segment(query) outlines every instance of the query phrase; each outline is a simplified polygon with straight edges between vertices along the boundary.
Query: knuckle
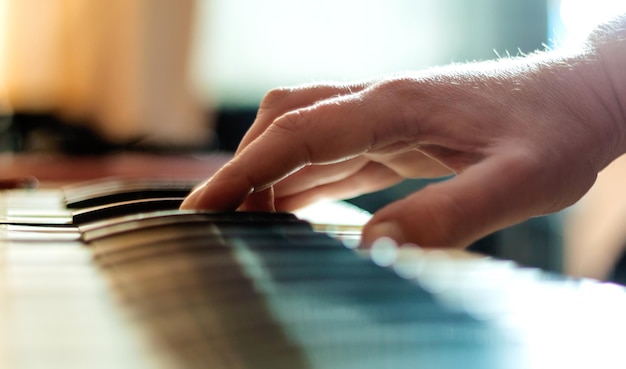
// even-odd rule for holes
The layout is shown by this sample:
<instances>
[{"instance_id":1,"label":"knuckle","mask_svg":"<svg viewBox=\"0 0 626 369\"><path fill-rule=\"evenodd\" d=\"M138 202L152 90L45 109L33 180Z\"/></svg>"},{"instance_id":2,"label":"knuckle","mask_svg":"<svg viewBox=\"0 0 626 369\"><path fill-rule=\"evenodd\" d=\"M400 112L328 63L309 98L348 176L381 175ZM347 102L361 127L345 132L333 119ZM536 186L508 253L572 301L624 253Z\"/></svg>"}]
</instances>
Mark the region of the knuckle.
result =
<instances>
[{"instance_id":1,"label":"knuckle","mask_svg":"<svg viewBox=\"0 0 626 369\"><path fill-rule=\"evenodd\" d=\"M390 123L374 126L376 136L381 137L392 137L404 140L413 140L423 134L424 126L427 122L425 118L430 110L428 102L429 98L425 93L422 84L416 78L408 77L397 77L380 81L369 90L368 89L366 98L368 105L385 107L382 112L385 116L378 116L378 120L383 120Z\"/></svg>"},{"instance_id":2,"label":"knuckle","mask_svg":"<svg viewBox=\"0 0 626 369\"><path fill-rule=\"evenodd\" d=\"M383 80L379 82L374 86L373 90L378 94L388 97L393 96L394 98L404 96L411 96L415 94L415 92L421 89L416 88L417 80L411 77L396 77Z\"/></svg>"},{"instance_id":3,"label":"knuckle","mask_svg":"<svg viewBox=\"0 0 626 369\"><path fill-rule=\"evenodd\" d=\"M292 89L283 87L273 89L266 93L262 100L260 104L260 108L269 108L274 106L285 100L292 92Z\"/></svg>"},{"instance_id":4,"label":"knuckle","mask_svg":"<svg viewBox=\"0 0 626 369\"><path fill-rule=\"evenodd\" d=\"M272 125L273 129L285 131L290 134L298 132L304 127L304 122L306 118L306 114L300 109L298 109L287 113L283 115L274 121Z\"/></svg>"},{"instance_id":5,"label":"knuckle","mask_svg":"<svg viewBox=\"0 0 626 369\"><path fill-rule=\"evenodd\" d=\"M299 147L298 152L291 152L290 155L298 155L302 156L299 161L303 163L310 164L313 160L313 155L314 149L309 142L312 136L307 133L309 127L307 123L308 121L308 114L306 114L304 110L298 109L285 114L274 121L271 127L272 134L286 137L289 141L293 142L295 147Z\"/></svg>"}]
</instances>

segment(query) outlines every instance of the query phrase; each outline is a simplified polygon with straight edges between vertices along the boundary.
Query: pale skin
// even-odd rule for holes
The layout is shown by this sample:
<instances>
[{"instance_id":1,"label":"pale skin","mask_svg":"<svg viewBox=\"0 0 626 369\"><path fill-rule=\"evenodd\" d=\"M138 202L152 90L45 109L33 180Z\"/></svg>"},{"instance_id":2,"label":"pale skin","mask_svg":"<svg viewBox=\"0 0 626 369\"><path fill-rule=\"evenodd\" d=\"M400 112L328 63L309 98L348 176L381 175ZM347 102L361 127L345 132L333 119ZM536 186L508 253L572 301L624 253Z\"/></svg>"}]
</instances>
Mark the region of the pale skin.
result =
<instances>
[{"instance_id":1,"label":"pale skin","mask_svg":"<svg viewBox=\"0 0 626 369\"><path fill-rule=\"evenodd\" d=\"M587 192L602 169L626 150L626 19L622 17L609 25L598 28L578 50L544 52L514 59L449 66L413 73L406 73L354 84L321 83L291 88L282 88L269 92L261 103L257 117L231 161L195 190L182 204L185 209L291 211L322 198L342 199L385 188L407 178L429 178L453 175L450 179L436 183L392 203L375 213L363 229L362 244L368 245L381 236L391 237L401 244L410 243L426 247L463 247L489 233L532 217L558 211L573 204Z\"/></svg>"}]
</instances>

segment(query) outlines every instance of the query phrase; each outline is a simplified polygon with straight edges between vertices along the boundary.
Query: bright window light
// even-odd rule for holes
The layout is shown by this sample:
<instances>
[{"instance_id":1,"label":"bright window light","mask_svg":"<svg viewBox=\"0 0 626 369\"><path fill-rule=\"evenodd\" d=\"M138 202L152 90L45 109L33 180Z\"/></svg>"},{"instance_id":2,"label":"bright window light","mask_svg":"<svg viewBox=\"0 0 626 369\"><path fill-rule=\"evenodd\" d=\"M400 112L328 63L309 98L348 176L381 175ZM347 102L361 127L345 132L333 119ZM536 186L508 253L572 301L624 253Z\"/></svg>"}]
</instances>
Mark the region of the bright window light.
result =
<instances>
[{"instance_id":1,"label":"bright window light","mask_svg":"<svg viewBox=\"0 0 626 369\"><path fill-rule=\"evenodd\" d=\"M615 16L626 12L626 1L622 0L562 0L560 7L560 16L563 27L564 34L558 35L558 44L565 46L573 44L582 41L594 27L594 26Z\"/></svg>"}]
</instances>

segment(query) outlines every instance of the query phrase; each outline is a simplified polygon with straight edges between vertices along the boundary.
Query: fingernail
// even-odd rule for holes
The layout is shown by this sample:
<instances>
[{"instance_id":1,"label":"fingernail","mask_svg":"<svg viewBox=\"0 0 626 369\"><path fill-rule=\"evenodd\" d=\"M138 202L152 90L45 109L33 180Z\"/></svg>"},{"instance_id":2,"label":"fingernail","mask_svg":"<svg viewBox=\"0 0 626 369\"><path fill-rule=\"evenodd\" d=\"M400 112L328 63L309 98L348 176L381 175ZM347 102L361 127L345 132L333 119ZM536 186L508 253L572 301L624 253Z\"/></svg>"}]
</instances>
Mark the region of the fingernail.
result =
<instances>
[{"instance_id":1,"label":"fingernail","mask_svg":"<svg viewBox=\"0 0 626 369\"><path fill-rule=\"evenodd\" d=\"M403 244L405 240L404 232L402 230L396 222L390 221L392 222L384 222L372 225L371 228L367 229L364 233L361 242L363 246L371 246L374 242L380 238L385 237L391 238L393 240L398 244Z\"/></svg>"}]
</instances>

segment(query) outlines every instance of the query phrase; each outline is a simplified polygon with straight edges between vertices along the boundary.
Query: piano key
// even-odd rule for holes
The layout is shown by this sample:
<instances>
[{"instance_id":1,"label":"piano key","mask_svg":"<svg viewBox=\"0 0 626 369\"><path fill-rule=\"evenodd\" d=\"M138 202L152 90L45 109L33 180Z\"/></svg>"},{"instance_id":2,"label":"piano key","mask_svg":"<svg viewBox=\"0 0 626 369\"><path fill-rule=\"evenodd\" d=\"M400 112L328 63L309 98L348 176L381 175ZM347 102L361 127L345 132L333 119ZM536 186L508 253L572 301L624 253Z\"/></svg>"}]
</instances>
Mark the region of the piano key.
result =
<instances>
[{"instance_id":1,"label":"piano key","mask_svg":"<svg viewBox=\"0 0 626 369\"><path fill-rule=\"evenodd\" d=\"M177 210L184 199L183 197L159 197L154 198L116 202L104 205L91 207L85 209L72 211L72 224L78 226L83 224L105 220L111 218L146 212L151 212L169 210Z\"/></svg>"},{"instance_id":2,"label":"piano key","mask_svg":"<svg viewBox=\"0 0 626 369\"><path fill-rule=\"evenodd\" d=\"M30 210L26 212L20 211L14 212L0 219L0 224L25 225L52 227L54 226L59 227L73 227L71 219L71 214L63 212L57 212L45 214L36 214Z\"/></svg>"},{"instance_id":3,"label":"piano key","mask_svg":"<svg viewBox=\"0 0 626 369\"><path fill-rule=\"evenodd\" d=\"M37 209L17 209L7 211L5 217L0 219L0 224L53 226L79 226L84 224L98 222L106 220L110 218L114 218L146 212L152 212L178 209L184 198L179 197L173 198L153 198L111 203L104 205L80 209L74 211L63 209L44 211Z\"/></svg>"},{"instance_id":4,"label":"piano key","mask_svg":"<svg viewBox=\"0 0 626 369\"><path fill-rule=\"evenodd\" d=\"M299 234L311 233L309 224L304 222L294 222L283 225L278 225L273 222L259 222L247 226L230 221L216 221L209 223L183 224L172 227L166 226L159 227L157 236L153 230L139 229L104 237L89 243L94 249L94 255L99 256L113 252L118 252L140 248L157 248L179 240L183 242L191 238L200 238L205 247L213 245L224 245L224 238L233 235L243 237L248 236L256 238L258 247L265 247L263 239L277 233L287 237L293 237ZM324 245L303 242L299 247L307 247L320 248ZM275 247L270 241L269 247Z\"/></svg>"},{"instance_id":5,"label":"piano key","mask_svg":"<svg viewBox=\"0 0 626 369\"><path fill-rule=\"evenodd\" d=\"M79 225L79 229L84 235L84 239L88 242L97 239L139 229L144 229L155 228L168 225L204 222L209 222L214 220L227 221L231 220L246 222L253 225L256 221L289 222L300 222L300 220L291 213L227 212L198 211L192 210L163 210L165 211L148 212L116 217L104 220Z\"/></svg>"},{"instance_id":6,"label":"piano key","mask_svg":"<svg viewBox=\"0 0 626 369\"><path fill-rule=\"evenodd\" d=\"M22 225L0 224L0 241L11 241L34 242L44 242L81 241L81 235L77 228L53 227L49 227L34 225Z\"/></svg>"},{"instance_id":7,"label":"piano key","mask_svg":"<svg viewBox=\"0 0 626 369\"><path fill-rule=\"evenodd\" d=\"M73 185L68 185L63 188L65 204L67 208L74 209L106 205L111 203L162 197L184 197L189 194L196 182L155 179L150 180L144 179L110 179L108 180L100 180L90 181Z\"/></svg>"},{"instance_id":8,"label":"piano key","mask_svg":"<svg viewBox=\"0 0 626 369\"><path fill-rule=\"evenodd\" d=\"M115 251L99 252L97 247L92 247L94 251L94 256L100 265L104 267L111 266L119 267L125 263L133 263L152 258L173 258L180 257L185 258L192 257L196 254L205 254L210 253L210 257L202 262L223 263L222 259L230 260L231 256L227 248L209 247L205 237L183 239L178 242L169 242L165 241L156 243L151 247L142 247L128 248ZM271 246L261 244L256 246L257 249L262 248L265 262L271 266L275 264L293 264L297 265L304 264L336 263L353 262L356 256L352 253L348 253L334 245L323 253L318 251L324 246L313 240L303 240L297 249L287 249L280 246L280 242L271 239ZM240 252L237 256L241 263L245 263L247 259L253 257ZM315 244L315 247L306 247L305 243Z\"/></svg>"},{"instance_id":9,"label":"piano key","mask_svg":"<svg viewBox=\"0 0 626 369\"><path fill-rule=\"evenodd\" d=\"M0 214L6 214L7 211L22 210L29 209L42 211L46 212L52 210L65 209L62 193L59 189L41 188L34 190L8 190L0 192L0 201L3 205L0 209Z\"/></svg>"}]
</instances>

